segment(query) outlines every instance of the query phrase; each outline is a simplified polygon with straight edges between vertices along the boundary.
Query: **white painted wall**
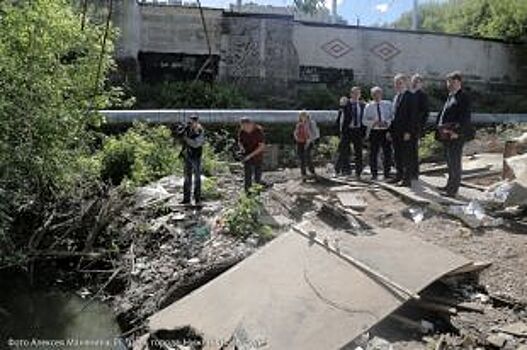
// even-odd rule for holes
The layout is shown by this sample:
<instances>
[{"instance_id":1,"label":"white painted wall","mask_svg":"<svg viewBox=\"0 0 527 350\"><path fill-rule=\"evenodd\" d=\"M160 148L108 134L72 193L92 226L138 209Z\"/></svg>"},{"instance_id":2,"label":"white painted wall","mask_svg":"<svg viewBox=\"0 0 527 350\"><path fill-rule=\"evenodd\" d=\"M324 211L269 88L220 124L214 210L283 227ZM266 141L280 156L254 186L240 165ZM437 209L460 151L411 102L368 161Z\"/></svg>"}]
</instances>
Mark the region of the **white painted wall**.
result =
<instances>
[{"instance_id":1,"label":"white painted wall","mask_svg":"<svg viewBox=\"0 0 527 350\"><path fill-rule=\"evenodd\" d=\"M522 63L513 52L515 46L496 41L479 40L458 36L339 26L306 24L302 22L293 22L291 43L298 56L298 66L311 66L353 69L357 80L366 83L376 83L386 85L396 72L412 73L417 72L424 74L428 79L442 80L447 72L460 69L470 81L484 83L526 84L521 79L523 71L527 72L527 67L520 67ZM209 54L198 8L169 6L138 5L136 0L118 0L116 23L120 27L121 35L117 48L117 58L137 58L138 51L197 54ZM222 33L222 22L232 20L224 15L222 9L204 9L213 54L221 55L222 59L233 53L222 52L222 41L228 40ZM337 57L328 54L323 48L325 44L337 39L350 50ZM400 51L397 55L384 59L373 53L371 49L383 43L394 47ZM291 19L282 18L275 21L291 21ZM256 21L265 19L254 17Z\"/></svg>"},{"instance_id":2,"label":"white painted wall","mask_svg":"<svg viewBox=\"0 0 527 350\"><path fill-rule=\"evenodd\" d=\"M511 57L511 46L500 42L474 39L456 36L406 32L349 27L312 26L296 22L294 32L294 44L297 50L301 65L344 68L353 69L358 80L365 82L374 82L381 77L390 79L396 72L404 72L408 73L419 72L431 77L443 78L446 73L455 70L461 70L470 80L478 80L478 76L484 83L493 79L504 81L510 78L512 83L516 79L519 68ZM349 52L339 57L334 57L326 52L323 47L326 43L338 39L351 48ZM390 44L401 52L389 59L383 59L372 52L373 48L384 43Z\"/></svg>"}]
</instances>

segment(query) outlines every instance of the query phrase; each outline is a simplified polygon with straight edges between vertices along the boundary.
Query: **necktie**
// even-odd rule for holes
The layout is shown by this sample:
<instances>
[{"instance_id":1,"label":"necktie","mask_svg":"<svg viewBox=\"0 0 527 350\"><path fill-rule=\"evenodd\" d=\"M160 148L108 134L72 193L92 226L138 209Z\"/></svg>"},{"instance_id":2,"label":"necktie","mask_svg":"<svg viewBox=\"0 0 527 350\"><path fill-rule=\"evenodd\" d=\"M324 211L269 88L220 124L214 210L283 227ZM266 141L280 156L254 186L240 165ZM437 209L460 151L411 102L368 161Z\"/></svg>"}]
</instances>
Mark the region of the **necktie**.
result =
<instances>
[{"instance_id":1,"label":"necktie","mask_svg":"<svg viewBox=\"0 0 527 350\"><path fill-rule=\"evenodd\" d=\"M356 127L357 127L357 107L356 103L353 103L352 106L353 123L353 126Z\"/></svg>"},{"instance_id":2,"label":"necktie","mask_svg":"<svg viewBox=\"0 0 527 350\"><path fill-rule=\"evenodd\" d=\"M382 122L381 111L380 107L380 103L377 103L377 107L378 121L380 123Z\"/></svg>"},{"instance_id":3,"label":"necktie","mask_svg":"<svg viewBox=\"0 0 527 350\"><path fill-rule=\"evenodd\" d=\"M444 115L446 109L449 104L450 100L452 96L451 94L450 94L447 99L445 103L441 112L441 114L439 120L439 125L443 125L443 121Z\"/></svg>"}]
</instances>

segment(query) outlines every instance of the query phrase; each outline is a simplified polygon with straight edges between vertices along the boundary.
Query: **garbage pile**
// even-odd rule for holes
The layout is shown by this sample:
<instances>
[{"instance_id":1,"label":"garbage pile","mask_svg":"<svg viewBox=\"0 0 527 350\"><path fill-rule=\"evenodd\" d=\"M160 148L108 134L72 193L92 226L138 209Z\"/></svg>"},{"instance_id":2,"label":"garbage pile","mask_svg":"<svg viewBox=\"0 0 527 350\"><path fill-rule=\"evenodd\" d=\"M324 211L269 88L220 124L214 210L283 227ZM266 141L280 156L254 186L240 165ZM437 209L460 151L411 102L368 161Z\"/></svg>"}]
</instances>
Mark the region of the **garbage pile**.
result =
<instances>
[{"instance_id":1,"label":"garbage pile","mask_svg":"<svg viewBox=\"0 0 527 350\"><path fill-rule=\"evenodd\" d=\"M512 174L511 178L495 184L486 191L487 205L493 209L497 215L508 217L525 217L527 214L527 152L507 158L503 161L510 169ZM519 149L527 148L527 132L520 137L516 139Z\"/></svg>"},{"instance_id":2,"label":"garbage pile","mask_svg":"<svg viewBox=\"0 0 527 350\"><path fill-rule=\"evenodd\" d=\"M148 316L217 276L252 253L260 243L254 240L243 240L218 232L216 224L224 211L236 199L226 195L218 201L207 201L203 208L188 207L178 204L182 199L182 179L177 176L169 176L149 185L136 189L131 206L112 224L117 226L123 239L131 240L130 247L120 263L122 272L120 276L126 286L124 291L113 297L112 302L119 313L117 317L129 327L139 325ZM233 193L238 185L233 178L219 179L218 188L225 193Z\"/></svg>"}]
</instances>

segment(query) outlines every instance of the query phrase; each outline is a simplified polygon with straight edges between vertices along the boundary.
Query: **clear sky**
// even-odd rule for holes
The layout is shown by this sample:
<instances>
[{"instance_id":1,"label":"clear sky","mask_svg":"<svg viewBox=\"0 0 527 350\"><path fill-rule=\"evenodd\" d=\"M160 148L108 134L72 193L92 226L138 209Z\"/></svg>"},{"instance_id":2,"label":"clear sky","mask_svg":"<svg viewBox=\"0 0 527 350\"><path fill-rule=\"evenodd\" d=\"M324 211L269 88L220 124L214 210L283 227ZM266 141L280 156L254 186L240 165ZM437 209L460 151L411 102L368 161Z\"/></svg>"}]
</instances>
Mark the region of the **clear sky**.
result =
<instances>
[{"instance_id":1,"label":"clear sky","mask_svg":"<svg viewBox=\"0 0 527 350\"><path fill-rule=\"evenodd\" d=\"M413 0L337 0L338 4L337 8L339 14L351 24L356 24L358 17L361 25L373 25L383 23L391 22L395 20L403 13L413 8ZM284 6L292 4L292 0L242 0L245 2L255 2L259 4L265 4L277 6ZM202 6L219 7L228 7L229 3L234 3L234 0L202 0ZM419 3L446 1L444 0L419 0ZM331 0L326 0L329 8L331 5Z\"/></svg>"}]
</instances>

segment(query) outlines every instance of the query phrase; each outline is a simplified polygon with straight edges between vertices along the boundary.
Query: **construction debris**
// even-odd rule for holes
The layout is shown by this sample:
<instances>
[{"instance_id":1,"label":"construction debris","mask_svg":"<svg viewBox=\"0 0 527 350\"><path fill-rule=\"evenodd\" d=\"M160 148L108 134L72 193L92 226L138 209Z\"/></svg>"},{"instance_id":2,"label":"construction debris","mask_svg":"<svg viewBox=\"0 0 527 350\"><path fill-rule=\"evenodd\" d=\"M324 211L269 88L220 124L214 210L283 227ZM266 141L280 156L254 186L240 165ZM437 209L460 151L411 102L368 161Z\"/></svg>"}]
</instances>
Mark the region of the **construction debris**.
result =
<instances>
[{"instance_id":1,"label":"construction debris","mask_svg":"<svg viewBox=\"0 0 527 350\"><path fill-rule=\"evenodd\" d=\"M363 198L362 198L355 193L349 192L337 192L336 195L342 204L343 206L351 208L357 210L362 210L366 209L367 205Z\"/></svg>"},{"instance_id":2,"label":"construction debris","mask_svg":"<svg viewBox=\"0 0 527 350\"><path fill-rule=\"evenodd\" d=\"M519 337L527 337L527 324L524 322L518 321L520 322L518 322L501 327L499 329L501 332Z\"/></svg>"}]
</instances>

